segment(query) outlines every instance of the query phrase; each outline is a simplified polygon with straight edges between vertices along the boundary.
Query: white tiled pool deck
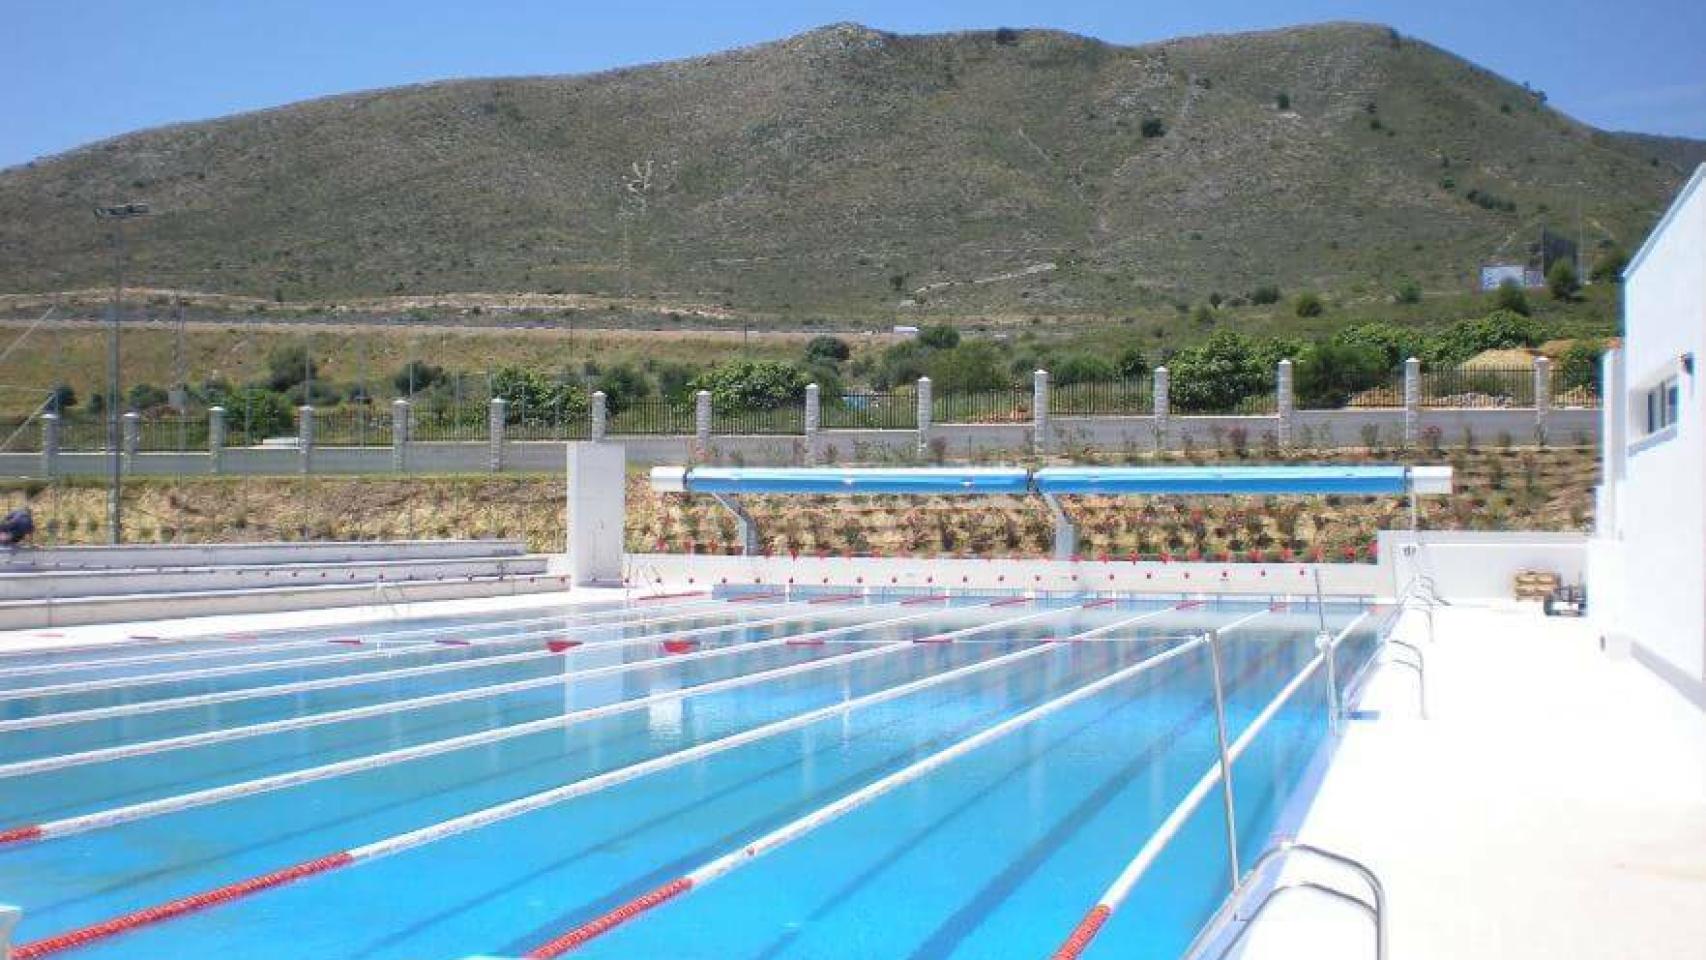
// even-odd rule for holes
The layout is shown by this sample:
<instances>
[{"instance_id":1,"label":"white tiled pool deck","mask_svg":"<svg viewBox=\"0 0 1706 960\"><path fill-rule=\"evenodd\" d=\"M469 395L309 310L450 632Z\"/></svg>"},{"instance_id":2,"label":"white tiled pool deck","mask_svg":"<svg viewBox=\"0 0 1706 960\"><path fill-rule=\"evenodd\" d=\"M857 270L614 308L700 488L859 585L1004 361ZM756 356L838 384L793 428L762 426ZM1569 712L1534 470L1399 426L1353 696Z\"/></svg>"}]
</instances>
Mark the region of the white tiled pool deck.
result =
<instances>
[{"instance_id":1,"label":"white tiled pool deck","mask_svg":"<svg viewBox=\"0 0 1706 960\"><path fill-rule=\"evenodd\" d=\"M1706 958L1706 714L1640 664L1603 654L1590 623L1541 616L1535 607L1450 607L1437 614L1437 641L1429 646L1418 614L1409 617L1402 634L1420 644L1427 655L1430 720L1416 718L1414 676L1388 667L1373 679L1362 705L1380 711L1379 720L1351 722L1299 833L1299 839L1354 856L1371 866L1383 880L1389 901L1390 956L1395 960L1502 958ZM1248 937L1247 959L1372 957L1370 927L1354 910L1293 893L1277 903Z\"/></svg>"}]
</instances>

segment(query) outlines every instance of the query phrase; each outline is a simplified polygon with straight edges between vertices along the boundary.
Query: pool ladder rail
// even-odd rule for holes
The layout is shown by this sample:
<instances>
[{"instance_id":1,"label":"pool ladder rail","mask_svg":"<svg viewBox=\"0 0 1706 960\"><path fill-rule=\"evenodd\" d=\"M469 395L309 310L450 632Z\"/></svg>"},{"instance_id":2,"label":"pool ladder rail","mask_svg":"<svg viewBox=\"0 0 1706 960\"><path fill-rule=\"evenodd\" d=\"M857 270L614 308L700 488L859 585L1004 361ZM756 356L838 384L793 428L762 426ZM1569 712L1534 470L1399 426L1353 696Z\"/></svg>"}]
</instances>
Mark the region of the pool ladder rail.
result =
<instances>
[{"instance_id":1,"label":"pool ladder rail","mask_svg":"<svg viewBox=\"0 0 1706 960\"><path fill-rule=\"evenodd\" d=\"M1354 907L1370 918L1373 926L1375 960L1387 960L1386 891L1374 871L1363 863L1345 855L1287 838L1277 841L1261 855L1182 955L1188 960L1217 960L1230 955L1270 906L1284 894L1295 892L1312 894ZM1355 891L1318 879L1273 877L1273 871L1289 861L1295 855L1325 863L1355 876L1367 891Z\"/></svg>"}]
</instances>

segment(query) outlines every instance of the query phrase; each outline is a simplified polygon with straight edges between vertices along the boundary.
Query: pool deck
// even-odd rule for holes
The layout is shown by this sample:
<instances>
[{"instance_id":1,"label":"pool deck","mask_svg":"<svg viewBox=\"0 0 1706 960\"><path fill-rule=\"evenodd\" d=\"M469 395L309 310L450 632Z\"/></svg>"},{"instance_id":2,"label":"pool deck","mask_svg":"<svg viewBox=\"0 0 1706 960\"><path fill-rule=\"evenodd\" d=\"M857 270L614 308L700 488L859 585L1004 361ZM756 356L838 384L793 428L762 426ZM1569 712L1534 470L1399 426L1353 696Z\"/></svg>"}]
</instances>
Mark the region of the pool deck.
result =
<instances>
[{"instance_id":1,"label":"pool deck","mask_svg":"<svg viewBox=\"0 0 1706 960\"><path fill-rule=\"evenodd\" d=\"M1640 664L1601 652L1596 631L1581 620L1542 617L1536 607L1509 605L1441 609L1430 645L1418 614L1408 616L1400 635L1421 645L1427 657L1430 720L1417 718L1414 675L1387 667L1373 677L1361 704L1381 716L1350 722L1297 839L1353 856L1372 867L1386 886L1392 960L1503 958L1657 958L1706 957L1706 714ZM1276 903L1247 939L1245 959L1372 957L1370 925L1347 906L1293 893ZM1286 877L1324 876L1323 868L1293 865Z\"/></svg>"}]
</instances>

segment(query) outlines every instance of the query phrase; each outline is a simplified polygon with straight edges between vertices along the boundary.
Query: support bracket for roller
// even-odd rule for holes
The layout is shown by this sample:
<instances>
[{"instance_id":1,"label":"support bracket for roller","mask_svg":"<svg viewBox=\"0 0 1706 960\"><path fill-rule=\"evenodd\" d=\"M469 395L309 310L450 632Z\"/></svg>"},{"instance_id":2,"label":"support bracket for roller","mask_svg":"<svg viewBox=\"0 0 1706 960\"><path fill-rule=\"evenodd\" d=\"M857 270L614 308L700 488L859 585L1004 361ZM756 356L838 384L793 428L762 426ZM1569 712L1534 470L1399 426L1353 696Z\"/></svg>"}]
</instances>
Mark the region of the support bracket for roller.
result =
<instances>
[{"instance_id":1,"label":"support bracket for roller","mask_svg":"<svg viewBox=\"0 0 1706 960\"><path fill-rule=\"evenodd\" d=\"M15 906L0 904L0 957L10 957L13 945L12 938L13 930L22 917L22 910Z\"/></svg>"},{"instance_id":2,"label":"support bracket for roller","mask_svg":"<svg viewBox=\"0 0 1706 960\"><path fill-rule=\"evenodd\" d=\"M720 493L711 495L715 501L734 516L737 522L743 555L751 556L760 552L758 525L755 520L746 510L737 497Z\"/></svg>"},{"instance_id":3,"label":"support bracket for roller","mask_svg":"<svg viewBox=\"0 0 1706 960\"><path fill-rule=\"evenodd\" d=\"M1045 493L1041 495L1053 519L1054 525L1054 558L1058 560L1068 560L1077 554L1078 532L1076 526L1071 518L1066 512L1055 495Z\"/></svg>"}]
</instances>

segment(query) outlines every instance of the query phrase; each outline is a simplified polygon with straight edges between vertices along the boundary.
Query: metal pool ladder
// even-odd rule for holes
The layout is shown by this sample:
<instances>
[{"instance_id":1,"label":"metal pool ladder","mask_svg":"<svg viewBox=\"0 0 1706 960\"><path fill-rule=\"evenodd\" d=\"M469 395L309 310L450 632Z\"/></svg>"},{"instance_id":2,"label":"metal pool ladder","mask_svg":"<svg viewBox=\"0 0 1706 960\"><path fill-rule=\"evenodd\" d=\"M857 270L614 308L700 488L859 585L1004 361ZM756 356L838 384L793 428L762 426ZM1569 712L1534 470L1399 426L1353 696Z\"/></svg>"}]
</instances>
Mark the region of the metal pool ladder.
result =
<instances>
[{"instance_id":1,"label":"metal pool ladder","mask_svg":"<svg viewBox=\"0 0 1706 960\"><path fill-rule=\"evenodd\" d=\"M1352 906L1369 917L1373 923L1375 960L1387 960L1386 908L1384 888L1371 868L1350 857L1289 839L1281 839L1271 846L1257 859L1230 895L1202 929L1184 954L1188 960L1217 960L1230 954L1273 902L1282 895L1293 891L1312 894ZM1294 853L1339 867L1355 875L1366 889L1366 895L1321 881L1308 879L1270 880L1272 868L1281 865Z\"/></svg>"}]
</instances>

